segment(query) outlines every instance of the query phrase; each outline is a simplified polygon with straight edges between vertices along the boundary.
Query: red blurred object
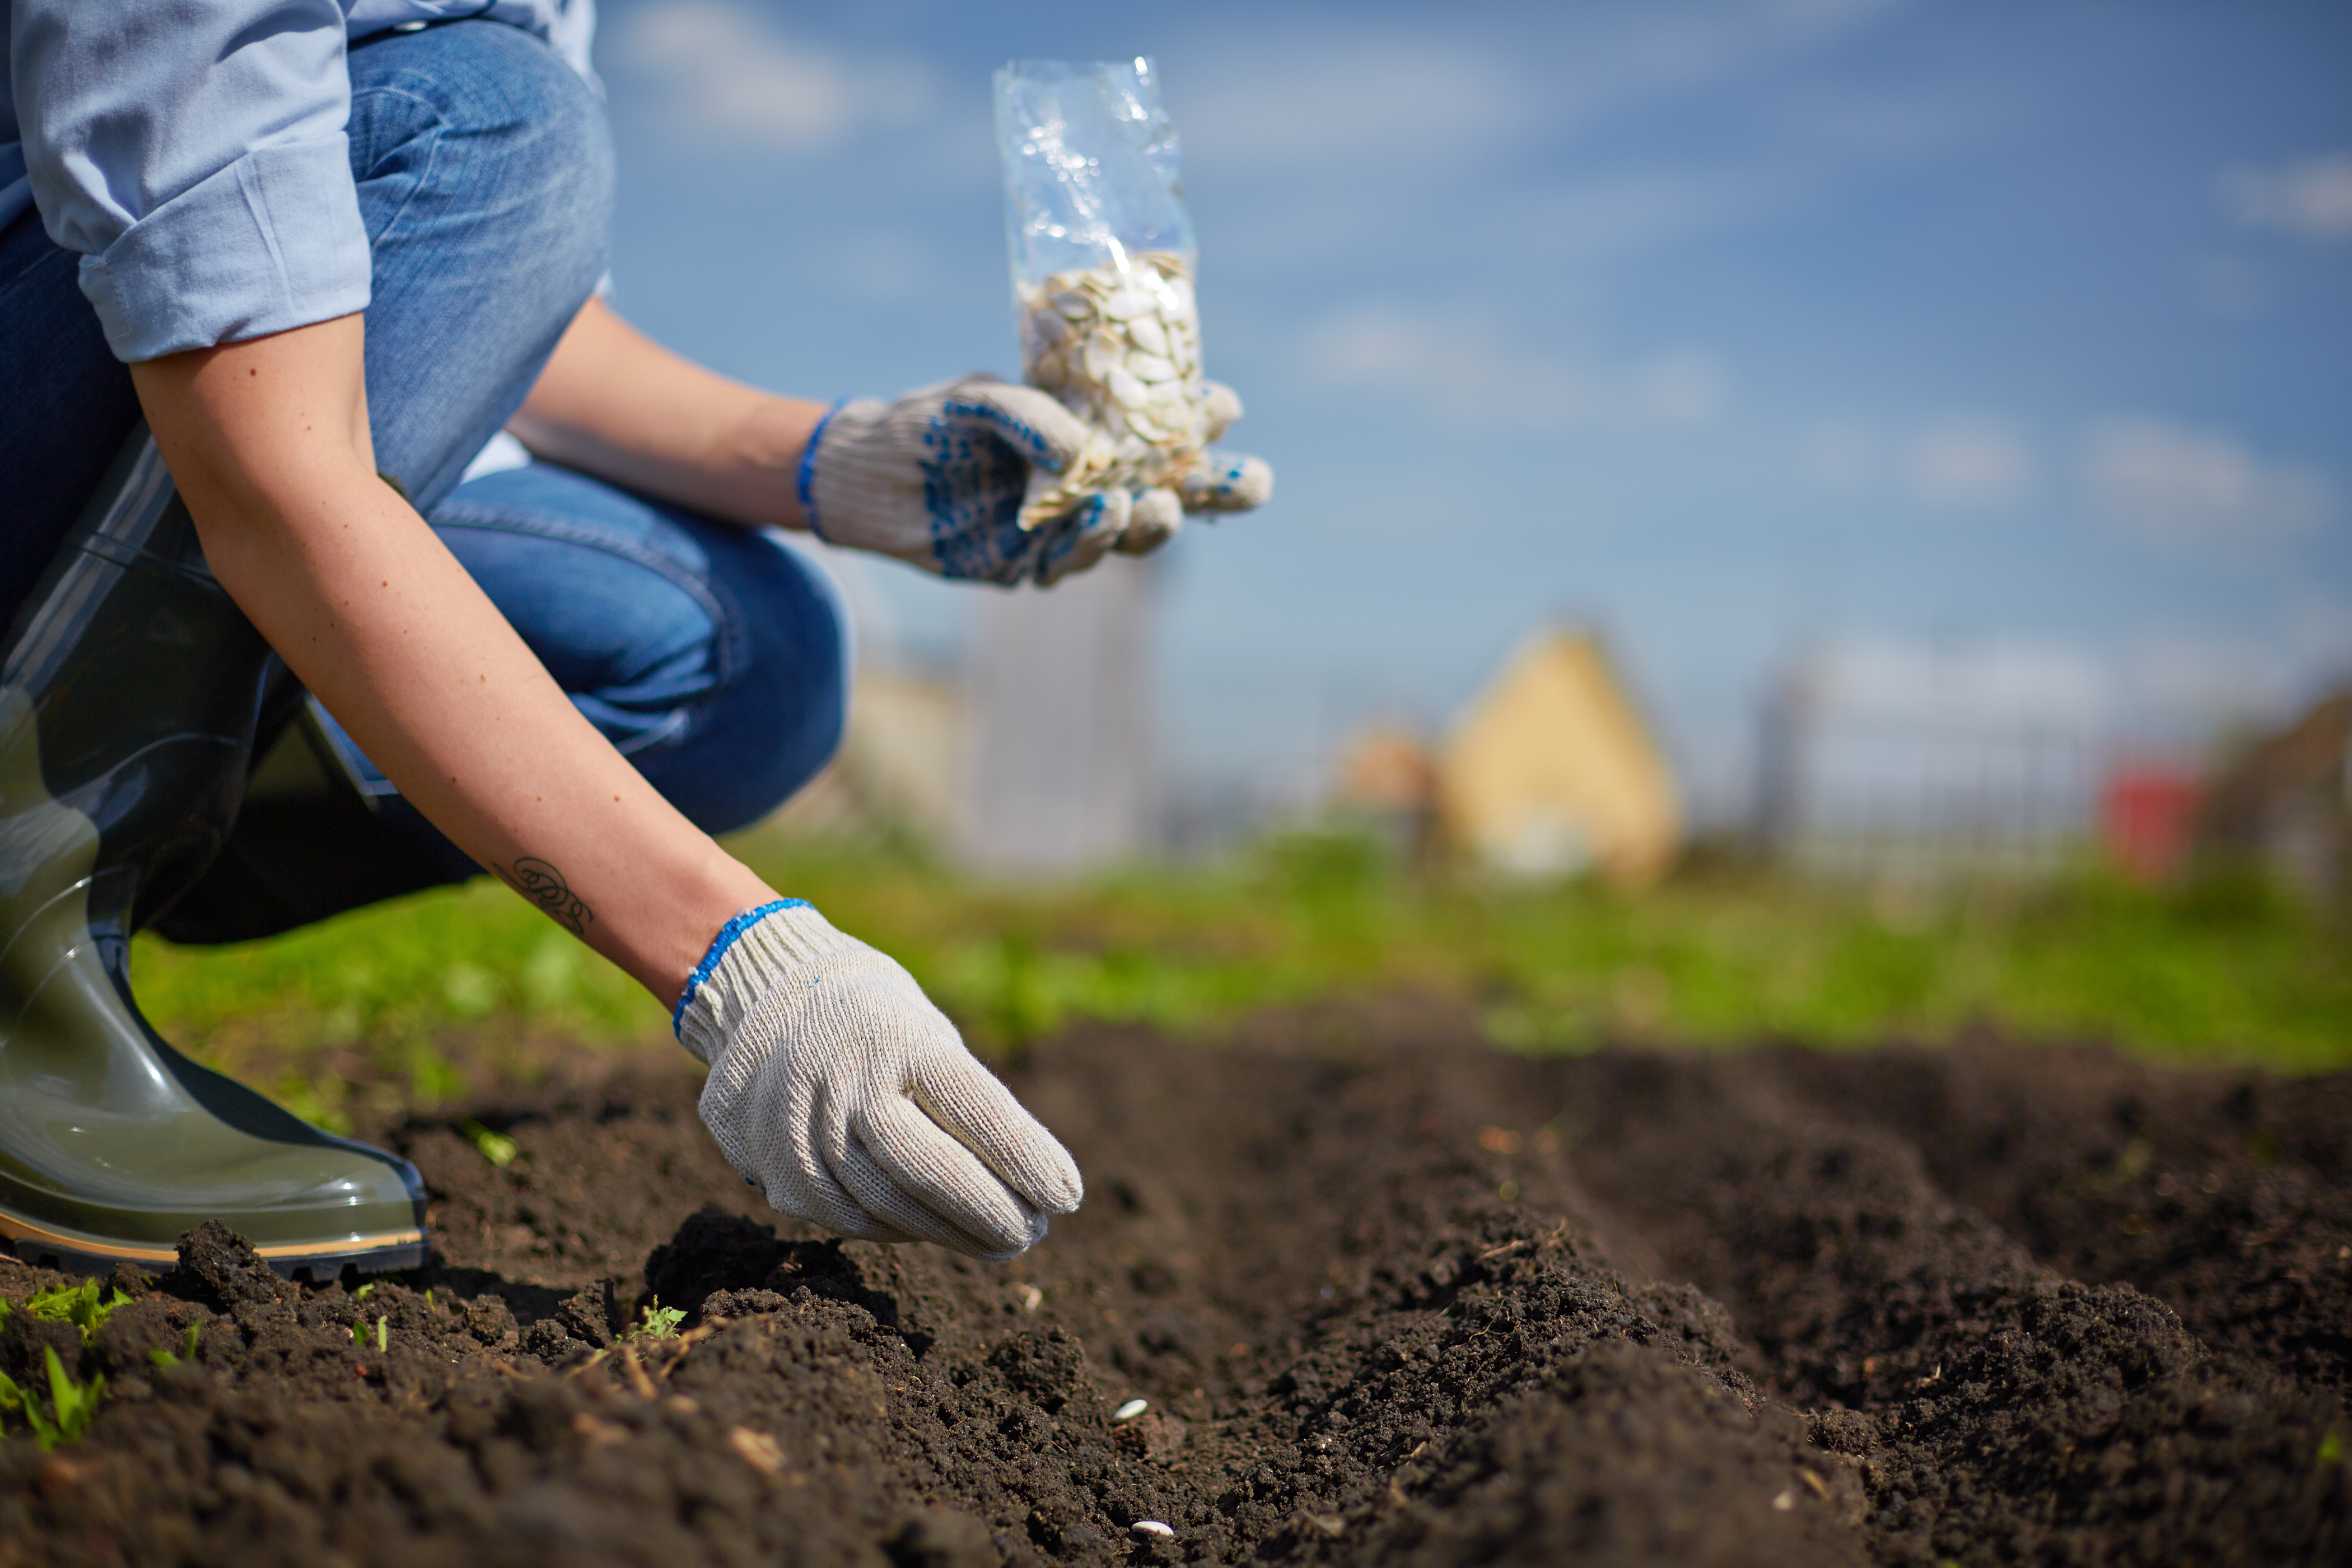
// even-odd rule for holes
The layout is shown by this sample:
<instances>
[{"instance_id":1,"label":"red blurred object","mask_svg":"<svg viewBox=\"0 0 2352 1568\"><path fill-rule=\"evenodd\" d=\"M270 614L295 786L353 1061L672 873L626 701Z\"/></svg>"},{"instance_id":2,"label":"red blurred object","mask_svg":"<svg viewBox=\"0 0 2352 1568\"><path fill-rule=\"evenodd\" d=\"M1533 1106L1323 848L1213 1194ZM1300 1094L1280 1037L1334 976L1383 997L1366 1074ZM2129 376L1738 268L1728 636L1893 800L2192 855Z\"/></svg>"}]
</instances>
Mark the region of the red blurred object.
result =
<instances>
[{"instance_id":1,"label":"red blurred object","mask_svg":"<svg viewBox=\"0 0 2352 1568\"><path fill-rule=\"evenodd\" d=\"M2100 816L2104 838L2110 859L2128 877L2142 883L2157 883L2170 876L2185 860L2192 846L2196 813L2204 791L2197 777L2179 769L2150 764L2124 764L2111 772L2102 794Z\"/></svg>"}]
</instances>

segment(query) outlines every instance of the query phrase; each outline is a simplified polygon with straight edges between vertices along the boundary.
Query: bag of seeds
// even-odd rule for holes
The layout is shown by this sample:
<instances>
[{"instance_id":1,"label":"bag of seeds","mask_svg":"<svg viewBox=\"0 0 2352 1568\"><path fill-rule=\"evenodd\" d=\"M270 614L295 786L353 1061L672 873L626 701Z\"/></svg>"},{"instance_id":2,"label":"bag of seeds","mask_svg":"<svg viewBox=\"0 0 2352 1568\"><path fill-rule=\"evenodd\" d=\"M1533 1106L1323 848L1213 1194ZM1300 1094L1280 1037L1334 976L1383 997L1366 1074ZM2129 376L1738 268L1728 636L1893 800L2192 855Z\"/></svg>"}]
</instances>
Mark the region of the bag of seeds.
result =
<instances>
[{"instance_id":1,"label":"bag of seeds","mask_svg":"<svg viewBox=\"0 0 2352 1568\"><path fill-rule=\"evenodd\" d=\"M1021 512L1024 527L1063 514L1095 491L1177 491L1224 423L1219 392L1203 386L1194 289L1195 239L1180 186L1178 136L1163 107L1150 60L1121 62L1014 61L995 76L995 110L1004 175L1011 260L1025 377L1088 423L1095 436L1085 456L1062 475L1037 474Z\"/></svg>"}]
</instances>

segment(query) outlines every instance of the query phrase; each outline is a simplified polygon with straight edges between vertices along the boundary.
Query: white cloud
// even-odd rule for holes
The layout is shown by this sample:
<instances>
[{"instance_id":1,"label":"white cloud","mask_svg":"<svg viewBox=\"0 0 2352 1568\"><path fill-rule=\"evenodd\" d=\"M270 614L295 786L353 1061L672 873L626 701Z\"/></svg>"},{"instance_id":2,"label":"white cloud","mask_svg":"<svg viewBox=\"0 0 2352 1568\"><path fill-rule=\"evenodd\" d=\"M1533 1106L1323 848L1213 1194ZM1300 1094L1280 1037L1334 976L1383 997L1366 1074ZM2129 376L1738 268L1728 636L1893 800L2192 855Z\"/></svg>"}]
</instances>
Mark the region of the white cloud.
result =
<instances>
[{"instance_id":1,"label":"white cloud","mask_svg":"<svg viewBox=\"0 0 2352 1568\"><path fill-rule=\"evenodd\" d=\"M2326 476L2315 470L2268 463L2224 433L2180 426L2147 417L2110 418L2093 430L2084 448L2084 482L2100 509L2129 534L2168 548L2263 545L2304 533L2323 522L2336 509L2335 490Z\"/></svg>"},{"instance_id":2,"label":"white cloud","mask_svg":"<svg viewBox=\"0 0 2352 1568\"><path fill-rule=\"evenodd\" d=\"M600 62L612 68L644 70L662 81L665 110L676 130L690 136L744 146L805 152L832 144L863 123L903 123L922 116L935 96L929 72L912 61L850 62L788 38L751 8L724 0L675 0L631 12L612 46L600 51Z\"/></svg>"},{"instance_id":3,"label":"white cloud","mask_svg":"<svg viewBox=\"0 0 2352 1568\"><path fill-rule=\"evenodd\" d=\"M2011 505L2031 492L2035 481L2035 465L2031 452L2014 434L1998 422L1969 417L1944 422L1921 432L1905 449L1900 462L1905 487L1915 499L1930 505L1954 509L1981 509Z\"/></svg>"},{"instance_id":4,"label":"white cloud","mask_svg":"<svg viewBox=\"0 0 2352 1568\"><path fill-rule=\"evenodd\" d=\"M2224 201L2242 221L2324 242L2352 241L2352 151L2321 154L2274 169L2232 171L2222 177L2221 191Z\"/></svg>"},{"instance_id":5,"label":"white cloud","mask_svg":"<svg viewBox=\"0 0 2352 1568\"><path fill-rule=\"evenodd\" d=\"M1331 318L1309 333L1303 356L1310 376L1326 385L1382 391L1413 398L1442 416L1463 420L1492 419L1512 424L1547 426L1586 424L1686 425L1705 422L1718 411L1727 396L1723 369L1707 355L1687 351L1660 354L1632 367L1602 371L1510 342L1488 318L1472 313L1421 314L1378 305Z\"/></svg>"},{"instance_id":6,"label":"white cloud","mask_svg":"<svg viewBox=\"0 0 2352 1568\"><path fill-rule=\"evenodd\" d=\"M1458 153L1497 141L1542 119L1548 105L1529 91L1509 62L1495 55L1433 38L1318 45L1313 50L1258 57L1212 74L1171 106L1178 113L1187 162L1204 160L1269 172L1340 162L1358 163L1402 156L1416 160Z\"/></svg>"},{"instance_id":7,"label":"white cloud","mask_svg":"<svg viewBox=\"0 0 2352 1568\"><path fill-rule=\"evenodd\" d=\"M1903 7L1904 0L1728 0L1669 7L1558 7L1501 47L1472 41L1480 30L1433 11L1424 26L1386 26L1369 19L1354 37L1336 36L1328 26L1286 25L1277 8L1251 29L1247 49L1224 48L1211 68L1171 75L1173 108L1186 140L1186 155L1275 174L1348 165L1377 172L1397 162L1421 163L1572 132L1665 101L1720 89L1726 81L1761 77L1794 56L1826 47Z\"/></svg>"}]
</instances>

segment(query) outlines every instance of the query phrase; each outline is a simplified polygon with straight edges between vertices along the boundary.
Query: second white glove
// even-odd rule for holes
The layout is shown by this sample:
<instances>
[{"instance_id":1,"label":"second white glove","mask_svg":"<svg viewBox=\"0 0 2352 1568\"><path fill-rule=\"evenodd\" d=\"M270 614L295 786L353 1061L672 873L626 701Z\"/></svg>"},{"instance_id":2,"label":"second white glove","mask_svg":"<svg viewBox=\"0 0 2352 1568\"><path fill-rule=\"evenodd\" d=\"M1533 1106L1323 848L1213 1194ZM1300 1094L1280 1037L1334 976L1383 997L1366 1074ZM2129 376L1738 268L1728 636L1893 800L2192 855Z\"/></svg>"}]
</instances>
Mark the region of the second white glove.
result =
<instances>
[{"instance_id":1,"label":"second white glove","mask_svg":"<svg viewBox=\"0 0 2352 1568\"><path fill-rule=\"evenodd\" d=\"M738 917L719 934L686 989L675 1020L683 1044L711 1068L698 1110L725 1155L775 1208L843 1236L879 1241L929 1240L976 1258L1010 1258L1045 1237L1050 1215L1075 1212L1084 1194L1080 1173L1066 1150L964 1047L955 1028L895 960L833 928L805 901L787 900Z\"/></svg>"}]
</instances>

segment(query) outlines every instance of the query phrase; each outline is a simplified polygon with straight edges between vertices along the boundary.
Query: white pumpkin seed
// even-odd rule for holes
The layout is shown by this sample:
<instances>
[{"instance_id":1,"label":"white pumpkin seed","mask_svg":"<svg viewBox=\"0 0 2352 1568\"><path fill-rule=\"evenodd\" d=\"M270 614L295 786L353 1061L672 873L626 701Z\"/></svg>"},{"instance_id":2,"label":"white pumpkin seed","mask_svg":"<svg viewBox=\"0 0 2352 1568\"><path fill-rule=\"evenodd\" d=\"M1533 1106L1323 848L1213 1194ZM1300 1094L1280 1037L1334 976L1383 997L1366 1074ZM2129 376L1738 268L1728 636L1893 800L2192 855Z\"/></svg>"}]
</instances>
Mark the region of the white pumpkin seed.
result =
<instances>
[{"instance_id":1,"label":"white pumpkin seed","mask_svg":"<svg viewBox=\"0 0 2352 1568\"><path fill-rule=\"evenodd\" d=\"M1104 376L1107 386L1118 404L1129 408L1139 407L1149 401L1149 394L1143 382L1124 365L1111 365Z\"/></svg>"},{"instance_id":2,"label":"white pumpkin seed","mask_svg":"<svg viewBox=\"0 0 2352 1568\"><path fill-rule=\"evenodd\" d=\"M1126 322L1126 330L1131 341L1147 353L1165 356L1169 352L1169 335L1165 327L1156 315L1146 314L1134 317Z\"/></svg>"}]
</instances>

